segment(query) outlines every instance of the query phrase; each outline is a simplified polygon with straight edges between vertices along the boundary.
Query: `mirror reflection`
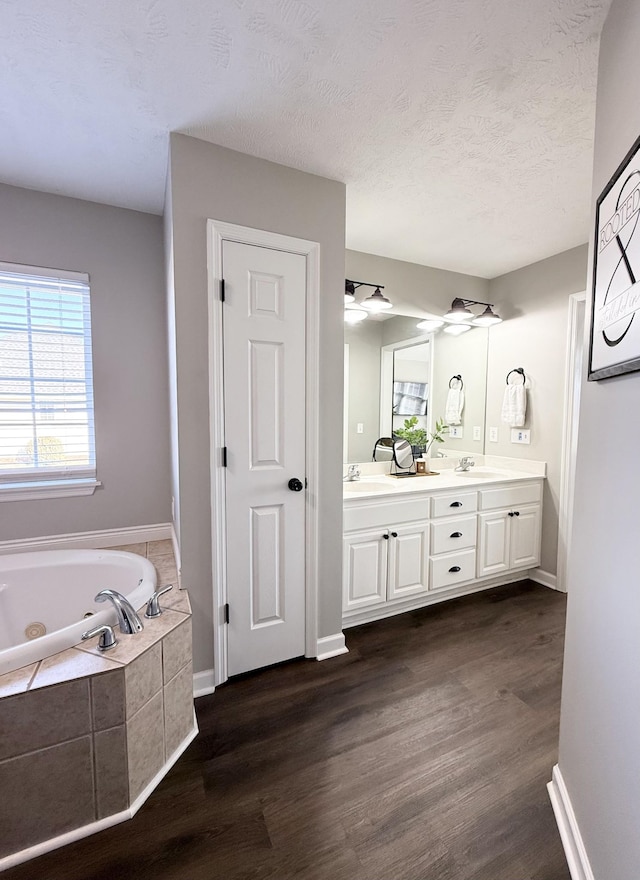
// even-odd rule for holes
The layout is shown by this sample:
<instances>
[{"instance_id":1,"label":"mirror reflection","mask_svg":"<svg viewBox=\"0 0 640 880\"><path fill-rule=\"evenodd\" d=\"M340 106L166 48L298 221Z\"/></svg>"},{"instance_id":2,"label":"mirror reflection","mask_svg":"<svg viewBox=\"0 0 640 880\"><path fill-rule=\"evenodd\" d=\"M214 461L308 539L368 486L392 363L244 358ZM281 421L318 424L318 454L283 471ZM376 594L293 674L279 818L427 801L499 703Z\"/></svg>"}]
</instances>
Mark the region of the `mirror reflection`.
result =
<instances>
[{"instance_id":1,"label":"mirror reflection","mask_svg":"<svg viewBox=\"0 0 640 880\"><path fill-rule=\"evenodd\" d=\"M484 453L487 355L489 332L487 328L475 328L459 336L439 332L427 334L418 328L419 318L387 313L370 317L358 324L345 326L345 350L344 459L347 463L371 461L376 438L397 436L398 429L411 445L414 430L433 431L437 420L452 412L449 391L463 388L464 399L459 422L437 449L447 455L478 454ZM461 382L451 381L455 376L461 376Z\"/></svg>"}]
</instances>

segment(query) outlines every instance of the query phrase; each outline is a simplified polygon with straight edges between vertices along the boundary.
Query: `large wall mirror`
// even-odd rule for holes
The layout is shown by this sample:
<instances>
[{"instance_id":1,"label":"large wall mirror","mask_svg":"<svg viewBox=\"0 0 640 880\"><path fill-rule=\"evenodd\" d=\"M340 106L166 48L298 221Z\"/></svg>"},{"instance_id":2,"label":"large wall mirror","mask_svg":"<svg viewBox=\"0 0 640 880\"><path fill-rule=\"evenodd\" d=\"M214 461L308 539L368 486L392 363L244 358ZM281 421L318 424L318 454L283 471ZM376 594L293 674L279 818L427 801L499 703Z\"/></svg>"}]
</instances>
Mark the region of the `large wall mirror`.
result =
<instances>
[{"instance_id":1,"label":"large wall mirror","mask_svg":"<svg viewBox=\"0 0 640 880\"><path fill-rule=\"evenodd\" d=\"M438 448L450 455L479 454L484 453L487 365L489 332L487 328L474 328L457 337L441 332L426 334L416 326L421 319L394 314L370 316L359 324L345 326L345 399L344 460L349 463L370 461L376 438L391 435L393 430L404 425L405 419L414 417L430 432L437 419L445 417L448 391L454 376L461 376L465 400L458 437L449 437Z\"/></svg>"}]
</instances>

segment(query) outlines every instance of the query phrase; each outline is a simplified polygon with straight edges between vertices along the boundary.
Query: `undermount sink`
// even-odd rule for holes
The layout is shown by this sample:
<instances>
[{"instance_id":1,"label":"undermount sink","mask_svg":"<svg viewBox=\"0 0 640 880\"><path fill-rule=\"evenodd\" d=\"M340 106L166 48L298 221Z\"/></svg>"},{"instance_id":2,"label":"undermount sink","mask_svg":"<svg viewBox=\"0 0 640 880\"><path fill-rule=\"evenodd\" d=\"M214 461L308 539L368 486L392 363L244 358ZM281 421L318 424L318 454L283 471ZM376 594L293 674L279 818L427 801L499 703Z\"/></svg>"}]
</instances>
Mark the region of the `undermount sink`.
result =
<instances>
[{"instance_id":1,"label":"undermount sink","mask_svg":"<svg viewBox=\"0 0 640 880\"><path fill-rule=\"evenodd\" d=\"M456 476L465 478L482 479L500 479L508 475L501 471L472 467L467 471L454 471Z\"/></svg>"},{"instance_id":2,"label":"undermount sink","mask_svg":"<svg viewBox=\"0 0 640 880\"><path fill-rule=\"evenodd\" d=\"M351 481L343 483L343 488L345 492L363 493L364 492L379 492L384 491L393 492L395 487L389 483L380 481Z\"/></svg>"}]
</instances>

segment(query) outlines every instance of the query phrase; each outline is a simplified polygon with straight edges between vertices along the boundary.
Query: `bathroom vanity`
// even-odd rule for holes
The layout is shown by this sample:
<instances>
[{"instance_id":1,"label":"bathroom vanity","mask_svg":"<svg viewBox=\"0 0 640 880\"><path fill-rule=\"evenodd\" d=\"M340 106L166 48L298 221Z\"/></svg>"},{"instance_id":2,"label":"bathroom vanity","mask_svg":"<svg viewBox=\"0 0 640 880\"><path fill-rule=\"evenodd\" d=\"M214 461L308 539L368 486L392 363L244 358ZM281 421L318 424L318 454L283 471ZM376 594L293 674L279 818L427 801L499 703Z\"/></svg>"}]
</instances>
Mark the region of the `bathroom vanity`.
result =
<instances>
[{"instance_id":1,"label":"bathroom vanity","mask_svg":"<svg viewBox=\"0 0 640 880\"><path fill-rule=\"evenodd\" d=\"M347 627L520 579L540 562L542 499L545 468L544 463L528 462L528 470L514 470L510 459L510 467L479 466L460 473L449 467L436 476L393 477L383 473L369 473L357 481L344 483L343 626Z\"/></svg>"}]
</instances>

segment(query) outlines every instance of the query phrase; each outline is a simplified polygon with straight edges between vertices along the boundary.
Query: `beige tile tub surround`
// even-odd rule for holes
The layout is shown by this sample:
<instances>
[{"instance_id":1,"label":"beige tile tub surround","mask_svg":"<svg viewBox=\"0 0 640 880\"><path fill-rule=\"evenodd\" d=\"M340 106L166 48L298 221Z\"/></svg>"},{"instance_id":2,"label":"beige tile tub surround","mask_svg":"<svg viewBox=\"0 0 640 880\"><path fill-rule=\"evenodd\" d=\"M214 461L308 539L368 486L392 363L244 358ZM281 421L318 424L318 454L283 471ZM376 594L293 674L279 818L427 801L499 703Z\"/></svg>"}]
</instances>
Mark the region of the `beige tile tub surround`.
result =
<instances>
[{"instance_id":1,"label":"beige tile tub surround","mask_svg":"<svg viewBox=\"0 0 640 880\"><path fill-rule=\"evenodd\" d=\"M92 745L90 736L84 736L76 739L17 757L0 763L0 858L33 845L44 839L54 837L85 824L88 816L94 816L94 797L92 781Z\"/></svg>"},{"instance_id":2,"label":"beige tile tub surround","mask_svg":"<svg viewBox=\"0 0 640 880\"><path fill-rule=\"evenodd\" d=\"M194 735L190 602L186 591L180 590L171 541L159 541L119 548L147 555L158 569L158 584L174 583L174 590L160 600L165 613L156 619L143 618L145 630L131 637L118 633L118 645L106 654L97 650L97 638L0 678L0 830L0 871L3 857L112 816L125 817L138 800Z\"/></svg>"}]
</instances>

